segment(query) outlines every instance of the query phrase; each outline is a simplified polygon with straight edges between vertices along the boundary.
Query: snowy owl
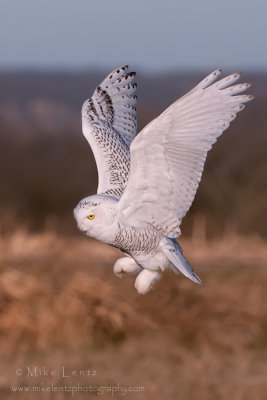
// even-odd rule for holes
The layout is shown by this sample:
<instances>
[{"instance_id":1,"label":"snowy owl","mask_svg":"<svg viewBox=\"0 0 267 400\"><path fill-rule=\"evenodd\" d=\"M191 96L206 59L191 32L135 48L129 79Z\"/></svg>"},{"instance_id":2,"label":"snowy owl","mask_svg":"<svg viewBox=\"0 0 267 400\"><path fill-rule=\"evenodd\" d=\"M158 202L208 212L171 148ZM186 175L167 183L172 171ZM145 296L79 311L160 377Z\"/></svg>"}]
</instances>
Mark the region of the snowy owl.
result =
<instances>
[{"instance_id":1,"label":"snowy owl","mask_svg":"<svg viewBox=\"0 0 267 400\"><path fill-rule=\"evenodd\" d=\"M181 273L199 285L202 281L195 273L186 259L176 239L181 233L180 226L183 218L191 206L199 184L207 154L217 139L227 128L238 112L244 109L244 104L252 99L251 95L239 95L251 85L247 83L233 85L241 75L236 73L216 81L222 70L215 70L189 92L171 105L157 118L153 120L137 135L136 110L137 97L136 92L135 72L128 72L128 66L123 66L110 73L96 89L90 99L85 101L82 108L82 130L93 151L98 169L99 181L97 194L82 199L73 211L79 229L87 235L107 243L121 250L126 255L116 261L113 268L116 275L120 277L124 274L136 274L135 287L140 294L146 294L160 277L163 270L170 269L177 273Z\"/></svg>"}]
</instances>

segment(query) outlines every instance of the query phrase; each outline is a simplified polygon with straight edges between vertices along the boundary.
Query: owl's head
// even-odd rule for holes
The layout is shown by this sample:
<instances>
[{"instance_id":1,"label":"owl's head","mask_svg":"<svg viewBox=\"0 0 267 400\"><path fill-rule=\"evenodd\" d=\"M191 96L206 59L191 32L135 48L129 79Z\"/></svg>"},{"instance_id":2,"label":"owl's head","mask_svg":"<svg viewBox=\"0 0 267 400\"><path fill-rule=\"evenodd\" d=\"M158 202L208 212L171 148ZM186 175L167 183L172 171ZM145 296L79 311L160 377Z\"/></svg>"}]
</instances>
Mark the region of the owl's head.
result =
<instances>
[{"instance_id":1,"label":"owl's head","mask_svg":"<svg viewBox=\"0 0 267 400\"><path fill-rule=\"evenodd\" d=\"M118 200L106 195L93 195L85 198L80 201L74 210L74 216L76 220L78 228L84 233L89 236L94 237L98 239L106 241L104 238L105 237L105 233L114 222L115 222L117 214L117 206Z\"/></svg>"}]
</instances>

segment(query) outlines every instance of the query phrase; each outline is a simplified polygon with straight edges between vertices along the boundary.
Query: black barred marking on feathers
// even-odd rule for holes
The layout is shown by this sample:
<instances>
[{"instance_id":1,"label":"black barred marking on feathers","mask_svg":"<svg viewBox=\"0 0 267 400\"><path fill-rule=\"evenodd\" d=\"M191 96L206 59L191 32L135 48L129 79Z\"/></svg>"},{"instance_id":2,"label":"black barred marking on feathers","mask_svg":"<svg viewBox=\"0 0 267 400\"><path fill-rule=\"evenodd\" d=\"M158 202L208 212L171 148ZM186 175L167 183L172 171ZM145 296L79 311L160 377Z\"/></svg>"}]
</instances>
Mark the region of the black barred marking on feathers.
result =
<instances>
[{"instance_id":1,"label":"black barred marking on feathers","mask_svg":"<svg viewBox=\"0 0 267 400\"><path fill-rule=\"evenodd\" d=\"M95 202L91 202L93 201L85 200L87 201L80 202L78 206L80 207L78 208L82 208L95 207L97 206L101 203Z\"/></svg>"},{"instance_id":2,"label":"black barred marking on feathers","mask_svg":"<svg viewBox=\"0 0 267 400\"><path fill-rule=\"evenodd\" d=\"M136 253L143 252L148 254L152 254L157 248L161 238L161 233L151 227L143 228L129 227L124 227L118 224L118 229L113 246L118 248L123 251L132 255Z\"/></svg>"},{"instance_id":3,"label":"black barred marking on feathers","mask_svg":"<svg viewBox=\"0 0 267 400\"><path fill-rule=\"evenodd\" d=\"M121 196L124 188L127 182L128 178L130 163L130 158L129 154L128 147L125 143L122 138L117 136L111 128L107 127L103 128L99 126L94 129L94 136L96 140L97 144L103 151L103 156L109 168L109 187L111 188L106 191L102 192L102 194L112 194L116 196Z\"/></svg>"}]
</instances>

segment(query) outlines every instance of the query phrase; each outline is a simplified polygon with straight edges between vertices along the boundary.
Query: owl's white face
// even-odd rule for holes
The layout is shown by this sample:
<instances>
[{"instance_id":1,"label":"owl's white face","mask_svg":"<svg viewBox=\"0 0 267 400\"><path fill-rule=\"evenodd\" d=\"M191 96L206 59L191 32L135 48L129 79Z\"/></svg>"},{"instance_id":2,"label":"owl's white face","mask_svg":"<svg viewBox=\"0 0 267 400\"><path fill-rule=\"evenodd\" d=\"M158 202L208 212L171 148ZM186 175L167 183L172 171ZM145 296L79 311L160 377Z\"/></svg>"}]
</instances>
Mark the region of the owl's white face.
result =
<instances>
[{"instance_id":1,"label":"owl's white face","mask_svg":"<svg viewBox=\"0 0 267 400\"><path fill-rule=\"evenodd\" d=\"M88 199L83 199L77 206L74 210L74 216L77 222L78 228L87 235L93 228L96 223L98 224L100 219L102 219L101 216L101 212L99 212L98 208L98 204L87 201L86 200Z\"/></svg>"},{"instance_id":2,"label":"owl's white face","mask_svg":"<svg viewBox=\"0 0 267 400\"><path fill-rule=\"evenodd\" d=\"M108 196L102 195L95 195L84 198L80 201L74 210L74 216L77 222L78 228L84 233L89 236L96 238L100 240L107 241L106 239L109 234L109 228L116 222L117 210L117 200ZM110 241L110 237L108 237L108 241Z\"/></svg>"}]
</instances>

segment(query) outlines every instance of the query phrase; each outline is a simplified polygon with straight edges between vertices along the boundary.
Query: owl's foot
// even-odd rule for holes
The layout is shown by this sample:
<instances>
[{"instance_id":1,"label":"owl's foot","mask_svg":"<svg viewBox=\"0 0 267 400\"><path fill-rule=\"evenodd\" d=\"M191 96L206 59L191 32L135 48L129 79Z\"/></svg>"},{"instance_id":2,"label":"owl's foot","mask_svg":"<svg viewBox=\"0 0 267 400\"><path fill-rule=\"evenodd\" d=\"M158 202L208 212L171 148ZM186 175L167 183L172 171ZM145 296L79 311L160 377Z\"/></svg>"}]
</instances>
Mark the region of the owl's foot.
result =
<instances>
[{"instance_id":1,"label":"owl's foot","mask_svg":"<svg viewBox=\"0 0 267 400\"><path fill-rule=\"evenodd\" d=\"M161 275L159 272L146 269L143 269L138 275L135 281L135 287L137 290L139 294L143 294L143 295L149 292L153 286L156 281L160 279Z\"/></svg>"},{"instance_id":2,"label":"owl's foot","mask_svg":"<svg viewBox=\"0 0 267 400\"><path fill-rule=\"evenodd\" d=\"M113 267L114 274L118 277L122 278L121 277L126 274L136 274L143 270L142 269L134 260L133 258L127 257L122 257L116 261Z\"/></svg>"}]
</instances>

